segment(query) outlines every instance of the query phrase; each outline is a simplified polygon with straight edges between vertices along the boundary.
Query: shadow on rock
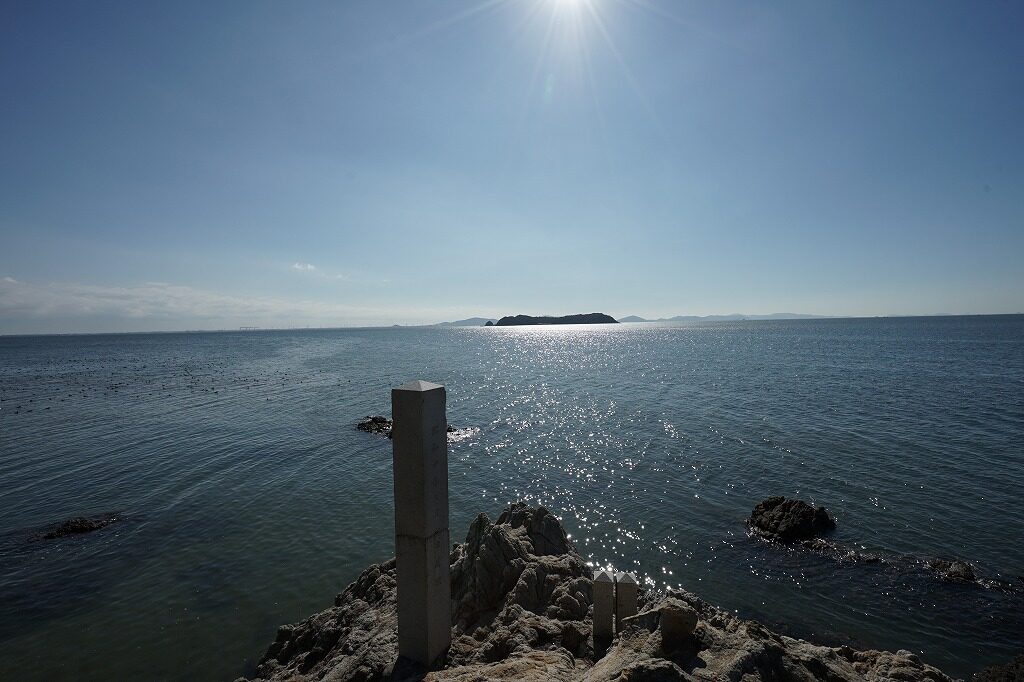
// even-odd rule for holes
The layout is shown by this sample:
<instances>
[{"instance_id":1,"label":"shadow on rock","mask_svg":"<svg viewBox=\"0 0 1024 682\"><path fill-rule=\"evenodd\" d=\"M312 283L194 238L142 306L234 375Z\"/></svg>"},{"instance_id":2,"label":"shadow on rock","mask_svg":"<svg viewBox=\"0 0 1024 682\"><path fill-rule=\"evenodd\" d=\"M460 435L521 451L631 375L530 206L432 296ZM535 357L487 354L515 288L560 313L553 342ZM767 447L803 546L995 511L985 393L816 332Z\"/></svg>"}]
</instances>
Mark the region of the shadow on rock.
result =
<instances>
[{"instance_id":1,"label":"shadow on rock","mask_svg":"<svg viewBox=\"0 0 1024 682\"><path fill-rule=\"evenodd\" d=\"M581 682L710 679L818 680L847 681L893 677L909 682L924 680L946 682L951 679L908 652L857 651L849 647L824 647L777 634L755 622L740 619L680 590L659 594L642 592L638 601L642 612L622 620L625 624L602 657L595 654L592 638L592 573L569 540L560 521L545 509L516 504L504 511L495 523L482 513L472 523L464 543L455 545L449 556L452 599L452 643L446 655L432 670L411 670L395 663L398 659L395 560L369 567L335 599L335 606L294 625L282 626L257 668L255 678L274 681L355 680L362 682L511 680Z\"/></svg>"}]
</instances>

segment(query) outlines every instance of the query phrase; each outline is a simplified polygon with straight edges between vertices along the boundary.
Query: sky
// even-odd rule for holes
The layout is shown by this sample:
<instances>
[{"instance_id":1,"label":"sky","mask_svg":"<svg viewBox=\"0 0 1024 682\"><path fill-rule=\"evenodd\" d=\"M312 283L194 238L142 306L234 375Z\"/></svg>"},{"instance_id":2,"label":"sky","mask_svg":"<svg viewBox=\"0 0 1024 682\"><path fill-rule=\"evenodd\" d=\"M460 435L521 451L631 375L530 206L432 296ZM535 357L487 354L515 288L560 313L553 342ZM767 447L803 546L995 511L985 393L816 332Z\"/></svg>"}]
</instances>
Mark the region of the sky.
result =
<instances>
[{"instance_id":1,"label":"sky","mask_svg":"<svg viewBox=\"0 0 1024 682\"><path fill-rule=\"evenodd\" d=\"M1024 4L1009 2L693 2L646 0L361 1L357 2L2 3L0 14L0 334L434 323L467 317L602 311L616 316L784 312L857 315L1024 312Z\"/></svg>"}]
</instances>

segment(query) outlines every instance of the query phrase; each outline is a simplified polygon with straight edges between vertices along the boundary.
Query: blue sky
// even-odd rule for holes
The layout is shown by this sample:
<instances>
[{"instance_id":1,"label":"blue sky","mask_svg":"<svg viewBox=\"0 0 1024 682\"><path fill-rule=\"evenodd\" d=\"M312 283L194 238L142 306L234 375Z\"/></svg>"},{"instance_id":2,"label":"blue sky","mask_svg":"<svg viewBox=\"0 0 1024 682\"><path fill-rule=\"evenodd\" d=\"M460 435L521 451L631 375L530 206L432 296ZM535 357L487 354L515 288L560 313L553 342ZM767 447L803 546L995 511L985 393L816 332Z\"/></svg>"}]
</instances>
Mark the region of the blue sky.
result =
<instances>
[{"instance_id":1,"label":"blue sky","mask_svg":"<svg viewBox=\"0 0 1024 682\"><path fill-rule=\"evenodd\" d=\"M1024 6L1009 2L701 3L630 0L527 0L441 2L3 3L0 27L0 333L419 323L473 316L604 311L617 316L789 312L849 315L1021 312L1024 304Z\"/></svg>"}]
</instances>

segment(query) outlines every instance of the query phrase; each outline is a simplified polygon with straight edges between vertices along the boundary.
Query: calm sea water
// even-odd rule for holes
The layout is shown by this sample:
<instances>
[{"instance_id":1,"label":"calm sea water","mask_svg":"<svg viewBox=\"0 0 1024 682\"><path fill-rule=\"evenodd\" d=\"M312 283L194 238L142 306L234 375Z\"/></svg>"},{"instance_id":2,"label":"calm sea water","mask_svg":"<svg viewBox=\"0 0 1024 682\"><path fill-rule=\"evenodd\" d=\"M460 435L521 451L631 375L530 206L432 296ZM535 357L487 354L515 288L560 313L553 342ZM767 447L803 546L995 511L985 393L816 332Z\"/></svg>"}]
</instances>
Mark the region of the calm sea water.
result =
<instances>
[{"instance_id":1,"label":"calm sea water","mask_svg":"<svg viewBox=\"0 0 1024 682\"><path fill-rule=\"evenodd\" d=\"M756 501L776 493L824 503L838 518L837 542L912 557L961 557L989 578L1024 585L1024 316L482 329L416 328L0 338L0 678L27 680L228 680L252 668L281 623L297 621L323 608L365 566L393 555L390 441L354 430L360 416L389 412L389 388L416 377L447 385L450 423L480 430L450 447L452 541L460 538L478 510L496 515L509 500L543 503L562 516L582 554L597 563L638 570L653 586L680 585L708 600L796 635L861 647L909 649L958 676L1024 652L1024 601L1019 590L943 584L912 563L899 567L837 562L805 551L786 551L748 538L743 522ZM68 516L121 512L127 520L93 534L47 542L29 540L41 529Z\"/></svg>"}]
</instances>

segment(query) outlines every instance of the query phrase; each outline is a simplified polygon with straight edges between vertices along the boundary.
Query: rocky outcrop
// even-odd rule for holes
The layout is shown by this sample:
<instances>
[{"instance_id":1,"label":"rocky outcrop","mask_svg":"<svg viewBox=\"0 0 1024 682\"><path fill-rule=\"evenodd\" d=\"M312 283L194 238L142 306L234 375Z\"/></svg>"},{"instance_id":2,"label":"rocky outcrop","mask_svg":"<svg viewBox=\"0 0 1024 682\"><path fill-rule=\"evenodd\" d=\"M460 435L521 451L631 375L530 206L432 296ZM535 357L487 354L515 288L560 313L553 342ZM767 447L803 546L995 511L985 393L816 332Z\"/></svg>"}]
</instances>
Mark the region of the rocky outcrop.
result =
<instances>
[{"instance_id":1,"label":"rocky outcrop","mask_svg":"<svg viewBox=\"0 0 1024 682\"><path fill-rule=\"evenodd\" d=\"M392 436L392 432L393 424L392 420L386 417L378 415L374 415L366 417L357 423L356 428L369 433L375 433L385 435L390 439Z\"/></svg>"},{"instance_id":2,"label":"rocky outcrop","mask_svg":"<svg viewBox=\"0 0 1024 682\"><path fill-rule=\"evenodd\" d=\"M356 428L365 432L383 435L390 439L393 437L393 424L392 420L386 417L378 415L365 417L356 424ZM448 442L456 442L465 439L478 433L479 429L474 427L460 428L456 428L449 424L446 429Z\"/></svg>"},{"instance_id":3,"label":"rocky outcrop","mask_svg":"<svg viewBox=\"0 0 1024 682\"><path fill-rule=\"evenodd\" d=\"M756 622L736 618L683 591L671 591L651 609L628 620L608 653L580 678L589 682L666 680L785 680L794 682L872 680L924 680L945 681L951 679L938 670L923 663L911 652L858 651L848 647L825 647L774 633ZM696 622L690 635L684 635L695 615Z\"/></svg>"},{"instance_id":4,"label":"rocky outcrop","mask_svg":"<svg viewBox=\"0 0 1024 682\"><path fill-rule=\"evenodd\" d=\"M802 500L790 499L780 496L767 498L755 506L749 520L749 525L753 531L768 539L788 543L811 539L827 531L835 528L835 521L822 506L815 508Z\"/></svg>"},{"instance_id":5,"label":"rocky outcrop","mask_svg":"<svg viewBox=\"0 0 1024 682\"><path fill-rule=\"evenodd\" d=\"M590 313L588 314L577 314L558 317L546 316L534 316L524 315L506 316L499 319L495 326L551 325L564 324L618 324L617 320L608 315L601 313Z\"/></svg>"},{"instance_id":6,"label":"rocky outcrop","mask_svg":"<svg viewBox=\"0 0 1024 682\"><path fill-rule=\"evenodd\" d=\"M1024 654L1008 664L988 667L980 672L973 675L972 682L1024 682Z\"/></svg>"},{"instance_id":7,"label":"rocky outcrop","mask_svg":"<svg viewBox=\"0 0 1024 682\"><path fill-rule=\"evenodd\" d=\"M105 514L100 516L88 517L75 517L63 522L40 534L39 539L49 540L93 532L120 520L120 516L116 514Z\"/></svg>"},{"instance_id":8,"label":"rocky outcrop","mask_svg":"<svg viewBox=\"0 0 1024 682\"><path fill-rule=\"evenodd\" d=\"M639 615L629 617L607 651L594 652L591 634L592 592L591 571L575 551L559 521L545 509L513 505L494 522L482 513L472 523L465 542L454 547L450 555L452 598L452 644L442 665L430 672L397 667L397 610L394 560L369 567L335 599L335 606L295 625L283 626L257 668L256 679L284 682L417 680L438 681L517 680L595 682L654 680L889 680L950 680L906 650L895 653L824 647L773 633L755 622L741 620L681 590L662 595L641 591Z\"/></svg>"},{"instance_id":9,"label":"rocky outcrop","mask_svg":"<svg viewBox=\"0 0 1024 682\"><path fill-rule=\"evenodd\" d=\"M767 540L801 547L839 562L849 563L853 562L881 566L908 573L923 571L944 582L966 585L972 584L989 589L997 589L1006 593L1023 592L1021 584L991 576L979 576L974 565L960 559L945 559L883 553L845 545L818 536L835 527L835 521L822 506L815 508L805 502L777 496L765 499L755 507L747 523L754 535Z\"/></svg>"}]
</instances>

